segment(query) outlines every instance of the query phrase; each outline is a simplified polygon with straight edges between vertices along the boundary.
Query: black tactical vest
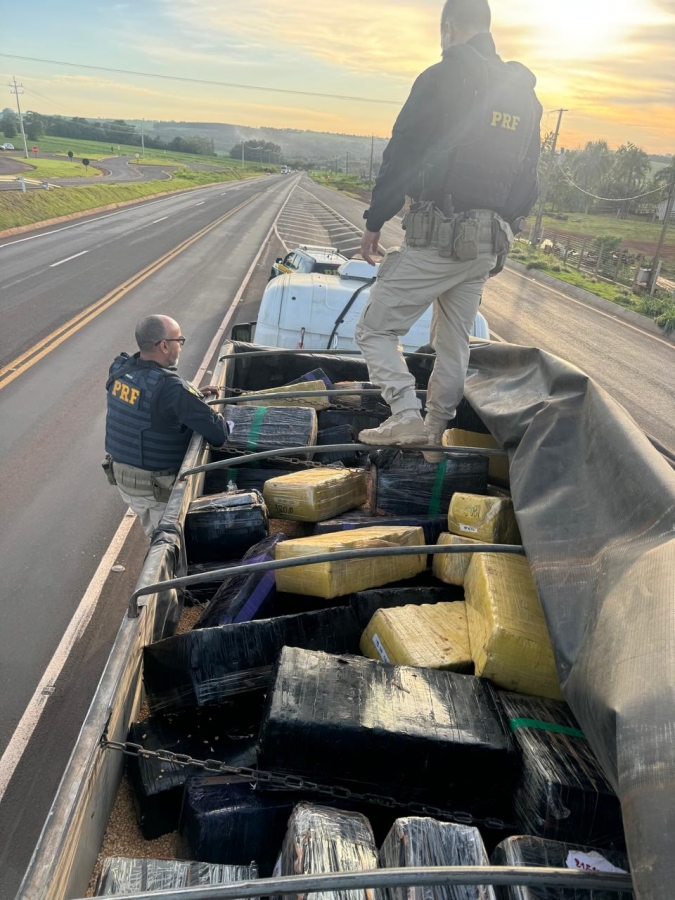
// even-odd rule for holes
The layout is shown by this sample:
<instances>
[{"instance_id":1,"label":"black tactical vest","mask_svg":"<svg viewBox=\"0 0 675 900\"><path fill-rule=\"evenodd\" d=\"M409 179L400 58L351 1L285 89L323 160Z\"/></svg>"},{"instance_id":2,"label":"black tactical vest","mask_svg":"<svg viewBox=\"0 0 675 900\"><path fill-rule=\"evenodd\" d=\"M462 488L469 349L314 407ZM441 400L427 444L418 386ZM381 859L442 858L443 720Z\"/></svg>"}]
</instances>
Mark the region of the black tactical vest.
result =
<instances>
[{"instance_id":1,"label":"black tactical vest","mask_svg":"<svg viewBox=\"0 0 675 900\"><path fill-rule=\"evenodd\" d=\"M509 221L512 209L519 207L520 199L516 194L531 194L536 187L536 159L526 162L535 131L539 129L541 108L534 92L535 79L533 74L519 63L505 63L497 56L486 58L467 43L451 48L462 73L462 108L458 116L457 110L442 126L439 137L426 153L422 174L424 199L433 199L442 209L445 196L451 195L455 212L473 209L493 210Z\"/></svg>"},{"instance_id":2,"label":"black tactical vest","mask_svg":"<svg viewBox=\"0 0 675 900\"><path fill-rule=\"evenodd\" d=\"M111 367L107 386L107 408L105 449L115 461L151 471L179 469L191 438L192 431L179 423L162 427L153 424L153 414L156 410L156 398L165 379L180 377L159 366L140 366L137 358L122 354L116 358Z\"/></svg>"}]
</instances>

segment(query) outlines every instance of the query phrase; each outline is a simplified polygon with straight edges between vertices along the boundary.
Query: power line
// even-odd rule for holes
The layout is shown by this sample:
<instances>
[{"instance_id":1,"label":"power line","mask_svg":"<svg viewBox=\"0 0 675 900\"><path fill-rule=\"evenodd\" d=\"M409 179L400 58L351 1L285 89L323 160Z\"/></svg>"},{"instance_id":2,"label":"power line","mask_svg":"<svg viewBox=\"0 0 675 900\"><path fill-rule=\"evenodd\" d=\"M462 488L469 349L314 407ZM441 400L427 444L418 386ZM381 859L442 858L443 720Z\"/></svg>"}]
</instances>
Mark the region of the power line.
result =
<instances>
[{"instance_id":1,"label":"power line","mask_svg":"<svg viewBox=\"0 0 675 900\"><path fill-rule=\"evenodd\" d=\"M403 101L345 95L305 91L283 88L245 84L193 78L149 72L136 71L102 66L74 63L49 59L29 57L12 54L0 53L1 57L24 61L50 64L75 68L151 78L162 80L182 82L192 84L204 85L286 94L360 102L401 106Z\"/></svg>"},{"instance_id":2,"label":"power line","mask_svg":"<svg viewBox=\"0 0 675 900\"><path fill-rule=\"evenodd\" d=\"M631 197L619 198L612 198L599 196L582 188L573 181L571 177L564 169L561 164L560 171L571 186L588 196L598 200L610 202L626 202L636 200L649 195L660 192L664 189L663 185L651 190Z\"/></svg>"}]
</instances>

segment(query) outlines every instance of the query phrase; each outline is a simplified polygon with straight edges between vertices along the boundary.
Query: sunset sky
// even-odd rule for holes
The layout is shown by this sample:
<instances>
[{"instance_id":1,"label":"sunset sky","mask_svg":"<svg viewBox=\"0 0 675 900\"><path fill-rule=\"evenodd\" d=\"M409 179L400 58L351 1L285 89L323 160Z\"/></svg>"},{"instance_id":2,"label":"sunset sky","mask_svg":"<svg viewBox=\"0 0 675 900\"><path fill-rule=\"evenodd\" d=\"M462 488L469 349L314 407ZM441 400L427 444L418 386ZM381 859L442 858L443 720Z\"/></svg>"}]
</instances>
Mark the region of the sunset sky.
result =
<instances>
[{"instance_id":1,"label":"sunset sky","mask_svg":"<svg viewBox=\"0 0 675 900\"><path fill-rule=\"evenodd\" d=\"M152 0L104 3L99 0L26 0L4 5L0 25L0 52L114 68L285 89L284 93L199 85L11 59L0 55L0 74L4 83L15 73L25 86L24 108L67 115L211 121L387 136L416 74L439 59L439 20L442 0L345 0L328 3L323 0ZM606 138L613 147L630 140L653 153L675 152L675 0L492 0L493 32L501 56L528 64L538 77L538 92L546 112L541 130L551 130L555 123L554 107L567 107L559 144L570 149L589 139ZM309 91L371 98L394 103L360 102L302 96L289 91ZM0 107L13 104L8 88Z\"/></svg>"}]
</instances>

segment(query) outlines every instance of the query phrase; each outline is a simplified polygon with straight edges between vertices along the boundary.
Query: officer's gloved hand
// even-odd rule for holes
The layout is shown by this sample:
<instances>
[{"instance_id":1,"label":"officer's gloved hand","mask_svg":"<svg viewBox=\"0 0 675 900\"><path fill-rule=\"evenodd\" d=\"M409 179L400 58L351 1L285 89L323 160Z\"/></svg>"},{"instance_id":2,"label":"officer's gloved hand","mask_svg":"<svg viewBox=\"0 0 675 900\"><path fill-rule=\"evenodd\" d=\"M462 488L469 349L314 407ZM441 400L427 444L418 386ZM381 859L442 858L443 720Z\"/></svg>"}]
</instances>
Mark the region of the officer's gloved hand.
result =
<instances>
[{"instance_id":1,"label":"officer's gloved hand","mask_svg":"<svg viewBox=\"0 0 675 900\"><path fill-rule=\"evenodd\" d=\"M218 385L206 385L199 389L201 393L204 397L215 396L213 397L218 397L221 389Z\"/></svg>"}]
</instances>

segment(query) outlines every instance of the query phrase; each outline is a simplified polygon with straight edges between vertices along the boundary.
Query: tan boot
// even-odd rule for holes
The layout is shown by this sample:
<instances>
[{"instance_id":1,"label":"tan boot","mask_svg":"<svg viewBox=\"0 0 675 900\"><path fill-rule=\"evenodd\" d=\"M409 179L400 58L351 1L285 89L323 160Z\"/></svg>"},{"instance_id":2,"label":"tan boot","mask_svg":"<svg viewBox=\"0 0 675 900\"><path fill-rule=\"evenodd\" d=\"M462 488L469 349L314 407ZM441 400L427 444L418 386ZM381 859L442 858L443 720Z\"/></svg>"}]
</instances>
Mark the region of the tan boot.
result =
<instances>
[{"instance_id":1,"label":"tan boot","mask_svg":"<svg viewBox=\"0 0 675 900\"><path fill-rule=\"evenodd\" d=\"M442 446L442 439L445 429L439 429L430 422L429 425L425 425L426 439L426 445ZM423 451L423 456L426 462L432 464L436 464L444 461L448 456L440 451Z\"/></svg>"},{"instance_id":2,"label":"tan boot","mask_svg":"<svg viewBox=\"0 0 675 900\"><path fill-rule=\"evenodd\" d=\"M361 431L358 437L359 441L366 444L392 446L420 446L426 443L427 437L422 418L417 412L404 411L393 415L378 427Z\"/></svg>"}]
</instances>

